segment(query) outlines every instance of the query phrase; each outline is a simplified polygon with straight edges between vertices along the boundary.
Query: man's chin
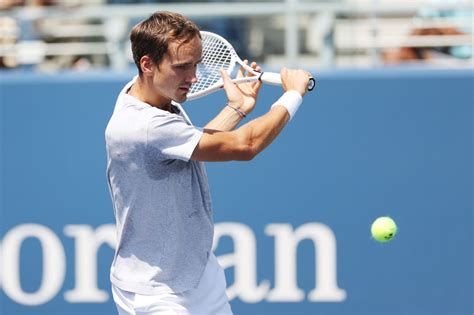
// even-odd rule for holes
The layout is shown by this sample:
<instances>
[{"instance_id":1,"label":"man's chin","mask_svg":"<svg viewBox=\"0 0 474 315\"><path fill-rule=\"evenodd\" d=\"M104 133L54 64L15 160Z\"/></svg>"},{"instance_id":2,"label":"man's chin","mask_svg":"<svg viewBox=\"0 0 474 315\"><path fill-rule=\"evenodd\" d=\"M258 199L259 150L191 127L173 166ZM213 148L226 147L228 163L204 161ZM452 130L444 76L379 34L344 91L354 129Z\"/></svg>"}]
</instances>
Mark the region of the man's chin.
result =
<instances>
[{"instance_id":1,"label":"man's chin","mask_svg":"<svg viewBox=\"0 0 474 315\"><path fill-rule=\"evenodd\" d=\"M187 94L182 95L178 96L173 100L178 103L182 103L186 101L187 99Z\"/></svg>"}]
</instances>

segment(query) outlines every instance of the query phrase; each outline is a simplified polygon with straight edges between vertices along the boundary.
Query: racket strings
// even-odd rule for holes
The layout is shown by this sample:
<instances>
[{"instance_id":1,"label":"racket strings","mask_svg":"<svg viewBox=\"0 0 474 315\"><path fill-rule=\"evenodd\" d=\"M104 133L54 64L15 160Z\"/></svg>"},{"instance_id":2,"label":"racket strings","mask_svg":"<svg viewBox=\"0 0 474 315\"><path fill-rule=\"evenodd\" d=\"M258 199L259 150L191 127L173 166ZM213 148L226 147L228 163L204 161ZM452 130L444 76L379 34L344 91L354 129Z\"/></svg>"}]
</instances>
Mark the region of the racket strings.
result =
<instances>
[{"instance_id":1,"label":"racket strings","mask_svg":"<svg viewBox=\"0 0 474 315\"><path fill-rule=\"evenodd\" d=\"M206 89L214 85L221 79L220 69L223 69L227 71L231 71L233 67L232 56L232 51L227 45L217 38L203 34L202 42L203 48L202 61L197 68L197 74L198 81L192 85L189 94L193 94Z\"/></svg>"}]
</instances>

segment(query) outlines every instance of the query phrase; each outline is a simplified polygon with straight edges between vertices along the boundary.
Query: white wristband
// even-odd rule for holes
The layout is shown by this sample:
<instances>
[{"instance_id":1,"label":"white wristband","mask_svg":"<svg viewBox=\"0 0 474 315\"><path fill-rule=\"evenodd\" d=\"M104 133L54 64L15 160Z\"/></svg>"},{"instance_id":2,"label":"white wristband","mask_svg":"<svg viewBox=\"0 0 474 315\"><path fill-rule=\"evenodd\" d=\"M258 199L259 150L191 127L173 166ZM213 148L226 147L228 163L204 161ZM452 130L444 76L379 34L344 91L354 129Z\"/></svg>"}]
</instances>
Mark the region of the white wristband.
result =
<instances>
[{"instance_id":1,"label":"white wristband","mask_svg":"<svg viewBox=\"0 0 474 315\"><path fill-rule=\"evenodd\" d=\"M271 107L278 106L278 105L282 106L286 108L289 114L291 120L301 104L303 99L300 93L294 90L291 90L284 93Z\"/></svg>"}]
</instances>

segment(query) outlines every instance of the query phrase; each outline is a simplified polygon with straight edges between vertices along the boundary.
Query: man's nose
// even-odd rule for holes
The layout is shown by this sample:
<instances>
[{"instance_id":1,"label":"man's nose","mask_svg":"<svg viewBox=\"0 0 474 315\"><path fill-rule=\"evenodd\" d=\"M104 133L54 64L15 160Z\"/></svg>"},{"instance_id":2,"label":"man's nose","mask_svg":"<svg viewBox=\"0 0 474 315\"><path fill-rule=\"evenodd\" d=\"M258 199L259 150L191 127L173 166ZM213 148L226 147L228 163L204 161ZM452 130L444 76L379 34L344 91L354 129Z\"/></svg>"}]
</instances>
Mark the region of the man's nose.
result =
<instances>
[{"instance_id":1,"label":"man's nose","mask_svg":"<svg viewBox=\"0 0 474 315\"><path fill-rule=\"evenodd\" d=\"M196 83L198 80L196 70L193 70L190 76L189 82L192 84Z\"/></svg>"}]
</instances>

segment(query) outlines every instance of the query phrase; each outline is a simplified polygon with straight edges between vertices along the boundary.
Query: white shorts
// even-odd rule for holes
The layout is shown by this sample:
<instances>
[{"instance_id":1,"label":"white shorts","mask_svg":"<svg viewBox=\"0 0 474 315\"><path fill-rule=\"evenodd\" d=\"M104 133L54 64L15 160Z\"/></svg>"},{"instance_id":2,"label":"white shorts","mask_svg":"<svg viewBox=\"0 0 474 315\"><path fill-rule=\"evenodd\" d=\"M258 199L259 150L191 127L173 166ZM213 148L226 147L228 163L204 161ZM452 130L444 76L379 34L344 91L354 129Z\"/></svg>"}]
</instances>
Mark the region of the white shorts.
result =
<instances>
[{"instance_id":1,"label":"white shorts","mask_svg":"<svg viewBox=\"0 0 474 315\"><path fill-rule=\"evenodd\" d=\"M210 254L209 259L202 277L197 288L180 293L174 293L169 287L165 286L163 292L157 295L143 295L121 290L112 284L112 294L118 310L119 315L233 315L225 292L226 286L226 282L224 272L218 263L214 254Z\"/></svg>"}]
</instances>

